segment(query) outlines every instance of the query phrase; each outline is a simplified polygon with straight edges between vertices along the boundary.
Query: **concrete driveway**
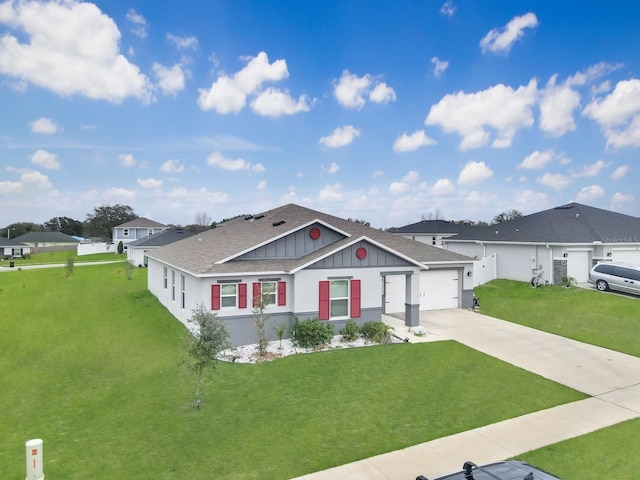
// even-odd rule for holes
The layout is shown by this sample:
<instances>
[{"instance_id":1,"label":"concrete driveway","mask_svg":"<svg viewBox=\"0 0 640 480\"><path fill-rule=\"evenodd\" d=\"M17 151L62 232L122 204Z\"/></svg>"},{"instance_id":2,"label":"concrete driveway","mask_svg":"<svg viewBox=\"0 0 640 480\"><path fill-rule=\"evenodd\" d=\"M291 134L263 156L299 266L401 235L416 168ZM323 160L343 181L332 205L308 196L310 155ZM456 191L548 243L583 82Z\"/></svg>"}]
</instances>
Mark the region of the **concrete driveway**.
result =
<instances>
[{"instance_id":1,"label":"concrete driveway","mask_svg":"<svg viewBox=\"0 0 640 480\"><path fill-rule=\"evenodd\" d=\"M630 419L640 417L640 358L597 347L489 317L467 310L444 310L432 312L421 312L420 325L429 333L423 337L416 337L401 320L386 316L383 320L395 327L397 335L413 342L448 340L455 340L477 350L588 394L592 398L563 405L421 444L338 467L300 477L305 480L349 479L354 480L408 480L422 474L430 478L460 469L465 461L471 460L478 464L501 460L587 433Z\"/></svg>"}]
</instances>

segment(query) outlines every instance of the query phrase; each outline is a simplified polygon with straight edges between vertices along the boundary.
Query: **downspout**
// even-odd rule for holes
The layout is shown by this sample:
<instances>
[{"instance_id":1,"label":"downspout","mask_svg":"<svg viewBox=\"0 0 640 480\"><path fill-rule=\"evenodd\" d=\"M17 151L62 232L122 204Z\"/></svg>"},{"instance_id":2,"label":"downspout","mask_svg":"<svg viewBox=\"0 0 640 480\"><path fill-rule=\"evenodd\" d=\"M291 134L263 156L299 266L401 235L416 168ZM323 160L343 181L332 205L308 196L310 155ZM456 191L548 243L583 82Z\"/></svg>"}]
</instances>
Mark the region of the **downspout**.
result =
<instances>
[{"instance_id":1,"label":"downspout","mask_svg":"<svg viewBox=\"0 0 640 480\"><path fill-rule=\"evenodd\" d=\"M554 272L553 269L553 251L551 247L547 244L546 247L549 251L549 284L552 285L554 284L553 277Z\"/></svg>"}]
</instances>

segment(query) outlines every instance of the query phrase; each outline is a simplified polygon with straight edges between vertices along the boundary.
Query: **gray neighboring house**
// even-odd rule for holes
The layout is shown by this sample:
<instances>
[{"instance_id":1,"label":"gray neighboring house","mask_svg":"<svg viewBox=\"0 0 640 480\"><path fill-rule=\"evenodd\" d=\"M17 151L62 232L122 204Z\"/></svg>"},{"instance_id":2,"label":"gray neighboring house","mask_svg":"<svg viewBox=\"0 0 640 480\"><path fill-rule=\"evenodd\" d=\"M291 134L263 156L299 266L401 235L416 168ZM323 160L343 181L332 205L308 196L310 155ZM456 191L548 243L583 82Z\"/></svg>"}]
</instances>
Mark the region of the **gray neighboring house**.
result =
<instances>
[{"instance_id":1,"label":"gray neighboring house","mask_svg":"<svg viewBox=\"0 0 640 480\"><path fill-rule=\"evenodd\" d=\"M112 229L112 240L115 247L114 252L117 253L117 245L122 241L125 253L127 250L127 245L131 242L148 237L156 233L166 230L171 227L143 217L141 217L117 226Z\"/></svg>"},{"instance_id":2,"label":"gray neighboring house","mask_svg":"<svg viewBox=\"0 0 640 480\"><path fill-rule=\"evenodd\" d=\"M0 260L10 259L20 257L25 254L31 254L31 248L30 246L20 242L13 238L9 239L0 236Z\"/></svg>"},{"instance_id":3,"label":"gray neighboring house","mask_svg":"<svg viewBox=\"0 0 640 480\"><path fill-rule=\"evenodd\" d=\"M67 247L71 249L77 246L80 242L79 240L73 237L57 231L50 231L48 232L30 232L16 237L16 240L35 248L39 248L43 249L46 247Z\"/></svg>"},{"instance_id":4,"label":"gray neighboring house","mask_svg":"<svg viewBox=\"0 0 640 480\"><path fill-rule=\"evenodd\" d=\"M494 277L530 282L537 275L542 282L559 284L565 276L574 277L578 283L586 282L591 267L600 261L621 261L640 264L640 218L576 203L571 203L487 227L479 227L443 240L446 249L478 259L483 268L495 268ZM474 276L481 276L477 271Z\"/></svg>"},{"instance_id":5,"label":"gray neighboring house","mask_svg":"<svg viewBox=\"0 0 640 480\"><path fill-rule=\"evenodd\" d=\"M201 303L227 322L233 344L255 343L253 300L257 297L266 298L269 304L266 310L271 325L288 322L288 335L295 319L316 318L333 323L336 334L350 318L361 324L367 321L379 321L383 313L402 312L407 325L418 325L420 310L470 307L472 303L471 258L293 204L289 204L260 214L238 217L197 235L148 252L148 288L175 317L186 325L195 307ZM442 296L449 297L444 307Z\"/></svg>"},{"instance_id":6,"label":"gray neighboring house","mask_svg":"<svg viewBox=\"0 0 640 480\"><path fill-rule=\"evenodd\" d=\"M150 236L136 240L127 244L127 259L132 265L141 267L147 265L147 254L148 252L195 235L195 233L181 228L169 228L171 229L161 231Z\"/></svg>"},{"instance_id":7,"label":"gray neighboring house","mask_svg":"<svg viewBox=\"0 0 640 480\"><path fill-rule=\"evenodd\" d=\"M434 246L443 247L445 239L463 233L470 232L479 227L455 223L443 220L424 220L412 224L390 230L394 234Z\"/></svg>"}]
</instances>

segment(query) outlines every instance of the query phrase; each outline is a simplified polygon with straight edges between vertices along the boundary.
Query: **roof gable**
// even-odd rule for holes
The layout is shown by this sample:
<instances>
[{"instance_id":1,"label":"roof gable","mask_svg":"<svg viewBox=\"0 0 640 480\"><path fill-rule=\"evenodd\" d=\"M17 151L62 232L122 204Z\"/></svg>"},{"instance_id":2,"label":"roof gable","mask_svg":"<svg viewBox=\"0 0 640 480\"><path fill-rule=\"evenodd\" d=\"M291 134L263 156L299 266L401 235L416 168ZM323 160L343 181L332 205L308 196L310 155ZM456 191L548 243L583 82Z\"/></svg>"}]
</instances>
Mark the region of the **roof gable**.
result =
<instances>
[{"instance_id":1,"label":"roof gable","mask_svg":"<svg viewBox=\"0 0 640 480\"><path fill-rule=\"evenodd\" d=\"M119 225L113 228L165 228L168 226L144 217L140 217Z\"/></svg>"}]
</instances>

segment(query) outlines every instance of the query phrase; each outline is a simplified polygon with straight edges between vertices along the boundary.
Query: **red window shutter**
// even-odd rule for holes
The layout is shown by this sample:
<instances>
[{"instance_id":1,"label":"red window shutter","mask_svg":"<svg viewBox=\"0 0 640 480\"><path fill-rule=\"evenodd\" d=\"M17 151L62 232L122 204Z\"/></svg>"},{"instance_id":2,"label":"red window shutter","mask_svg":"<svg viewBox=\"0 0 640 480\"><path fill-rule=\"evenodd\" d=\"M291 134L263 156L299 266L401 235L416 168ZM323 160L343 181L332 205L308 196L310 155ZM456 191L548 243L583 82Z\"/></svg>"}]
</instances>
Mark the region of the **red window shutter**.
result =
<instances>
[{"instance_id":1,"label":"red window shutter","mask_svg":"<svg viewBox=\"0 0 640 480\"><path fill-rule=\"evenodd\" d=\"M277 285L278 293L278 306L282 306L286 305L286 282L278 282L278 287Z\"/></svg>"},{"instance_id":2,"label":"red window shutter","mask_svg":"<svg viewBox=\"0 0 640 480\"><path fill-rule=\"evenodd\" d=\"M351 285L350 292L351 296L350 301L350 314L351 318L359 318L361 315L361 280L351 280Z\"/></svg>"},{"instance_id":3,"label":"red window shutter","mask_svg":"<svg viewBox=\"0 0 640 480\"><path fill-rule=\"evenodd\" d=\"M221 288L219 284L214 284L213 286L212 284L211 299L211 309L214 310L220 310L221 300Z\"/></svg>"},{"instance_id":4,"label":"red window shutter","mask_svg":"<svg viewBox=\"0 0 640 480\"><path fill-rule=\"evenodd\" d=\"M328 320L330 317L330 281L320 281L319 284L319 320Z\"/></svg>"},{"instance_id":5,"label":"red window shutter","mask_svg":"<svg viewBox=\"0 0 640 480\"><path fill-rule=\"evenodd\" d=\"M253 307L255 307L260 303L261 291L261 283L257 282L253 283L253 290L252 303Z\"/></svg>"},{"instance_id":6,"label":"red window shutter","mask_svg":"<svg viewBox=\"0 0 640 480\"><path fill-rule=\"evenodd\" d=\"M239 283L241 284L238 284L238 298L239 308L247 308L247 284L243 283Z\"/></svg>"}]
</instances>

